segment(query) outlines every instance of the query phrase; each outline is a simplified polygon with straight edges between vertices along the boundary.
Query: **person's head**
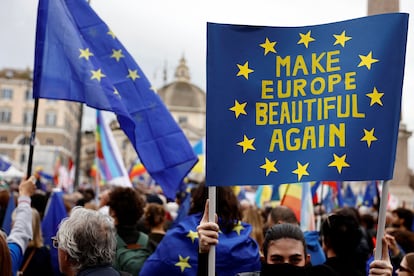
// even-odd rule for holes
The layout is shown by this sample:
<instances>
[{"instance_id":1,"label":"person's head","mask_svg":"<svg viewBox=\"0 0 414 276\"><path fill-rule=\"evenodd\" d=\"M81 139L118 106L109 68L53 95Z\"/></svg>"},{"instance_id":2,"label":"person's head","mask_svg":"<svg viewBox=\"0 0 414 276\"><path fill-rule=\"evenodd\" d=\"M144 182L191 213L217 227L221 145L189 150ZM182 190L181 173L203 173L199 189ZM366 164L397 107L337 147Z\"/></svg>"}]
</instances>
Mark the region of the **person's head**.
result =
<instances>
[{"instance_id":1,"label":"person's head","mask_svg":"<svg viewBox=\"0 0 414 276\"><path fill-rule=\"evenodd\" d=\"M146 225L150 228L151 228L162 225L165 223L165 210L163 206L157 203L148 203L145 208L145 211L144 216Z\"/></svg>"},{"instance_id":2,"label":"person's head","mask_svg":"<svg viewBox=\"0 0 414 276\"><path fill-rule=\"evenodd\" d=\"M289 263L296 266L304 266L308 263L310 258L306 252L306 245L304 235L302 231L298 225L287 223L283 223L279 224L276 224L269 228L266 233L263 249L266 264L274 264Z\"/></svg>"},{"instance_id":3,"label":"person's head","mask_svg":"<svg viewBox=\"0 0 414 276\"><path fill-rule=\"evenodd\" d=\"M413 212L410 210L405 208L399 207L401 208L394 209L392 212L392 216L391 223L393 227L397 228L401 228L407 230L411 230L412 225L413 221Z\"/></svg>"},{"instance_id":4,"label":"person's head","mask_svg":"<svg viewBox=\"0 0 414 276\"><path fill-rule=\"evenodd\" d=\"M216 210L218 217L222 220L219 220L220 228L225 233L232 231L235 221L238 221L242 219L242 216L238 200L233 191L231 187L227 186L219 186L216 193L217 197L216 201L217 211ZM203 182L196 187L192 192L192 199L189 214L203 213L204 209L205 203L208 197L208 188Z\"/></svg>"},{"instance_id":5,"label":"person's head","mask_svg":"<svg viewBox=\"0 0 414 276\"><path fill-rule=\"evenodd\" d=\"M131 226L136 225L139 220L142 216L144 212L145 201L142 196L138 191L133 188L127 187L115 187L109 195L109 200L107 205L109 206L109 213L114 219L116 225Z\"/></svg>"},{"instance_id":6,"label":"person's head","mask_svg":"<svg viewBox=\"0 0 414 276\"><path fill-rule=\"evenodd\" d=\"M116 232L112 218L97 211L83 208L84 207L74 207L69 216L61 221L54 243L54 246L58 248L59 268L62 273L69 275L83 268L96 266L113 263L116 249L116 239L115 234Z\"/></svg>"},{"instance_id":7,"label":"person's head","mask_svg":"<svg viewBox=\"0 0 414 276\"><path fill-rule=\"evenodd\" d=\"M293 211L293 210L286 206L277 206L273 208L272 208L268 216L267 221L268 226L271 226L275 224L282 223L289 223L299 225L299 223Z\"/></svg>"},{"instance_id":8,"label":"person's head","mask_svg":"<svg viewBox=\"0 0 414 276\"><path fill-rule=\"evenodd\" d=\"M359 228L359 225L356 219L353 215L348 215L339 212L331 214L323 221L321 229L322 243L323 248L328 257L335 256L342 258L353 258L361 239L361 232Z\"/></svg>"},{"instance_id":9,"label":"person's head","mask_svg":"<svg viewBox=\"0 0 414 276\"><path fill-rule=\"evenodd\" d=\"M0 266L1 270L0 275L12 275L12 267L10 251L6 240L6 234L2 231L0 231Z\"/></svg>"},{"instance_id":10,"label":"person's head","mask_svg":"<svg viewBox=\"0 0 414 276\"><path fill-rule=\"evenodd\" d=\"M407 254L406 254L401 261L400 266L397 271L397 275L400 276L410 276L414 275L414 253L412 252Z\"/></svg>"}]
</instances>

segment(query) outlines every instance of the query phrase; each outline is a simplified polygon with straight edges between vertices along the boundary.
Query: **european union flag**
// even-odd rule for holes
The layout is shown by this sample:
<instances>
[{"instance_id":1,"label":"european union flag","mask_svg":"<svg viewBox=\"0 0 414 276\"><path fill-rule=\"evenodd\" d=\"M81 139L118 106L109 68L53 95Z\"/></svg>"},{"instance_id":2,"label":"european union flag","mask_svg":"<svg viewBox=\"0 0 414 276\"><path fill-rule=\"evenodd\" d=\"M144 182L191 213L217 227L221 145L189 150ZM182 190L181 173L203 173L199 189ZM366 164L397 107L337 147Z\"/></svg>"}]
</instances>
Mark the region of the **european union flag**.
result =
<instances>
[{"instance_id":1,"label":"european union flag","mask_svg":"<svg viewBox=\"0 0 414 276\"><path fill-rule=\"evenodd\" d=\"M50 248L51 258L53 270L56 275L60 275L59 271L58 254L58 250L53 247L51 238L55 236L57 232L59 225L62 220L68 216L63 200L63 192L59 191L53 191L48 201L48 204L46 208L41 227L43 235L44 244Z\"/></svg>"},{"instance_id":2,"label":"european union flag","mask_svg":"<svg viewBox=\"0 0 414 276\"><path fill-rule=\"evenodd\" d=\"M138 65L116 37L114 33L97 15L85 0L40 0L38 10L34 74L34 98L44 98L66 100L82 102L94 108L114 112L117 116L120 126L131 141L141 160L150 174L164 189L164 193L169 197L175 198L175 189L197 161L196 157L188 140L163 103Z\"/></svg>"},{"instance_id":3,"label":"european union flag","mask_svg":"<svg viewBox=\"0 0 414 276\"><path fill-rule=\"evenodd\" d=\"M206 180L208 185L229 185L236 183L243 185L256 185L315 181L387 180L392 179L399 123L406 48L408 14L396 13L378 15L328 24L299 27L278 27L248 26L207 23L207 97Z\"/></svg>"},{"instance_id":4,"label":"european union flag","mask_svg":"<svg viewBox=\"0 0 414 276\"><path fill-rule=\"evenodd\" d=\"M12 227L12 217L13 211L14 211L16 206L15 199L13 193L14 192L9 192L10 195L6 211L3 219L2 228L7 235L9 235Z\"/></svg>"},{"instance_id":5,"label":"european union flag","mask_svg":"<svg viewBox=\"0 0 414 276\"><path fill-rule=\"evenodd\" d=\"M156 250L146 261L140 272L140 276L154 275L185 276L190 276L197 275L198 263L198 240L197 227L203 215L199 213L187 216L175 227L169 230L158 245ZM219 232L219 242L216 247L216 275L221 276L233 276L241 272L260 270L260 261L259 248L257 244L250 236L252 229L251 225L242 222L238 222L231 232Z\"/></svg>"}]
</instances>

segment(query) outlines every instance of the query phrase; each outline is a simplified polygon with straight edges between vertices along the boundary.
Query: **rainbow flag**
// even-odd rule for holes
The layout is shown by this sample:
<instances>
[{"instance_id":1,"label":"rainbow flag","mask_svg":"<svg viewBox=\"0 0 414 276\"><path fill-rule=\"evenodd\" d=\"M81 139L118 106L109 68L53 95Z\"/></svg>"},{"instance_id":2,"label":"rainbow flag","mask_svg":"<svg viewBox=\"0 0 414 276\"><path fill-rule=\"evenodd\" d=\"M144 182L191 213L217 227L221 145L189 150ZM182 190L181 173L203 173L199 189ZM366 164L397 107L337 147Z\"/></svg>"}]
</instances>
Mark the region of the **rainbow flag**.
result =
<instances>
[{"instance_id":1,"label":"rainbow flag","mask_svg":"<svg viewBox=\"0 0 414 276\"><path fill-rule=\"evenodd\" d=\"M298 221L300 221L301 217L302 195L302 184L300 183L293 183L289 184L284 184L280 185L279 189L280 199L281 200L280 205L285 206L286 206L292 209Z\"/></svg>"},{"instance_id":2,"label":"rainbow flag","mask_svg":"<svg viewBox=\"0 0 414 276\"><path fill-rule=\"evenodd\" d=\"M98 163L99 172L102 178L109 184L121 186L132 186L128 174L126 170L117 146L111 131L106 123L100 110L96 110L97 111L96 140L96 159Z\"/></svg>"},{"instance_id":3,"label":"rainbow flag","mask_svg":"<svg viewBox=\"0 0 414 276\"><path fill-rule=\"evenodd\" d=\"M311 188L311 182L304 182L302 183L298 183L284 184L279 187L279 192L281 201L280 205L286 206L292 209L296 217L300 223L301 229L304 231L315 231L315 219L313 211L313 206Z\"/></svg>"},{"instance_id":4,"label":"rainbow flag","mask_svg":"<svg viewBox=\"0 0 414 276\"><path fill-rule=\"evenodd\" d=\"M138 177L142 175L147 172L146 169L139 159L138 160L138 157L132 165L128 173L131 181L136 177Z\"/></svg>"}]
</instances>

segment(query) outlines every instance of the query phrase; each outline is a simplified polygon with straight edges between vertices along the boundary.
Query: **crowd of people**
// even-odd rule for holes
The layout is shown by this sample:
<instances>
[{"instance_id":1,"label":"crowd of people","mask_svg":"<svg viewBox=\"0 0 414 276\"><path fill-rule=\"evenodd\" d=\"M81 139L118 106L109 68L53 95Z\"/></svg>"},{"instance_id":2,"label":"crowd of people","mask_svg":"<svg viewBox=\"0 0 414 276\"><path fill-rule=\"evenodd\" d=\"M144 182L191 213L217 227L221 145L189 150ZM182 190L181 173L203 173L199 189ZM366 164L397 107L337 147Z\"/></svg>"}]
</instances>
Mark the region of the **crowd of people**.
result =
<instances>
[{"instance_id":1,"label":"crowd of people","mask_svg":"<svg viewBox=\"0 0 414 276\"><path fill-rule=\"evenodd\" d=\"M285 206L267 206L259 208L253 204L239 201L231 187L217 187L215 221L209 221L209 209L208 188L202 183L195 184L191 191L177 193L176 200L167 200L160 190L145 190L141 187L100 187L100 191L87 187L82 187L77 192L63 195L61 199L67 215L60 220L55 234L51 239L52 248L46 245L41 225L47 211L48 199L52 197L37 187L35 178L31 177L15 186L2 185L0 191L0 223L5 226L9 198L15 199L15 207L11 217L12 225L9 233L0 232L0 276L21 275L101 275L105 276L120 275L208 275L211 263L209 255L214 247L215 255L214 264L215 275L235 276L296 275L335 275L339 276L360 275L414 275L414 255L413 210L401 207L387 212L385 234L381 241L376 241L376 213L374 209L362 211L353 207L341 207L323 215L319 231L305 231L300 228L300 223L293 210ZM374 251L377 243L381 243L382 257L374 261ZM57 252L54 258L53 249Z\"/></svg>"}]
</instances>

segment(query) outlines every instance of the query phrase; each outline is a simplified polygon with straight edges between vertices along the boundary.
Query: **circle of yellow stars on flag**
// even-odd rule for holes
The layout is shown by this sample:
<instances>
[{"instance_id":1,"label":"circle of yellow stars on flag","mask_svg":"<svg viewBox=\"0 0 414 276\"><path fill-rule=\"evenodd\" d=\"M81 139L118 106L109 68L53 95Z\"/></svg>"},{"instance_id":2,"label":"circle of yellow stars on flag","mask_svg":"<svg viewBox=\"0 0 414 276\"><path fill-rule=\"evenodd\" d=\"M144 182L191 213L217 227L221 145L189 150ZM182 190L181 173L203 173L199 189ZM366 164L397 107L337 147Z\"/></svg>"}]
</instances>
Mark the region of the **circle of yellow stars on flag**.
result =
<instances>
[{"instance_id":1,"label":"circle of yellow stars on flag","mask_svg":"<svg viewBox=\"0 0 414 276\"><path fill-rule=\"evenodd\" d=\"M330 167L336 167L338 174L342 173L343 168L347 168L351 166L346 161L347 154L337 155L339 154L333 154L333 161L327 165ZM357 67L366 67L366 69L371 70L372 65L380 61L379 59L375 58L371 50L367 55L359 54L360 61ZM277 53L276 49L277 41L272 41L269 37L265 37L264 42L258 44L263 50L263 55L265 56L272 53ZM235 98L234 105L228 109L233 112L236 119L237 119L242 115L248 115L246 110L247 102L240 102ZM382 98L385 94L374 87L371 93L366 93L366 96L370 98L370 106L376 105L383 106ZM344 29L340 34L333 34L334 40L333 45L337 45L343 48L352 40L352 37L348 35ZM250 74L255 72L255 70L249 66L249 61L246 61L242 64L236 64L238 68L237 77L244 77L244 79L248 80ZM278 172L276 165L277 160L271 160L265 157L265 163L259 166L265 171L266 176ZM291 172L296 175L299 182L303 177L310 175L308 171L309 163L302 164L297 161L297 167ZM298 45L304 45L307 49L311 43L317 41L312 35L311 29L307 33L299 33ZM256 150L254 146L255 138L249 138L245 135L243 135L243 140L236 144L242 148L243 153L245 153L249 150ZM363 137L359 140L367 143L367 147L370 148L373 142L379 140L374 134L375 129L373 127L371 130L363 129L364 133Z\"/></svg>"}]
</instances>

